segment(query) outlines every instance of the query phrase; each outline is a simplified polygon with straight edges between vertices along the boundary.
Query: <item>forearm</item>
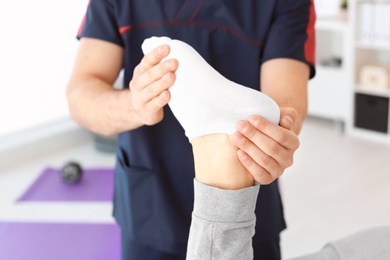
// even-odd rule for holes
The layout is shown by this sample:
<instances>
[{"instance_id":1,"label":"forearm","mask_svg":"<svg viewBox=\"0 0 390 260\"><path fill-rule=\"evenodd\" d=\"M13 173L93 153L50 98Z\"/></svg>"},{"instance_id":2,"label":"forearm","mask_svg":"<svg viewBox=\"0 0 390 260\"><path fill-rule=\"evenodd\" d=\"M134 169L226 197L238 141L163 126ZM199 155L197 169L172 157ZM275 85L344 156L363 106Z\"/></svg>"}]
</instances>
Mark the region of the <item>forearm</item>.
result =
<instances>
[{"instance_id":1,"label":"forearm","mask_svg":"<svg viewBox=\"0 0 390 260\"><path fill-rule=\"evenodd\" d=\"M279 107L289 107L295 109L296 113L296 118L293 125L293 130L297 135L300 131L304 120L306 118L308 106L308 97L307 88L310 71L308 65L302 62L290 59L276 59L265 62L262 66L261 71L261 91L269 96L278 103Z\"/></svg>"},{"instance_id":2,"label":"forearm","mask_svg":"<svg viewBox=\"0 0 390 260\"><path fill-rule=\"evenodd\" d=\"M131 94L128 89L122 90L113 89L108 83L96 77L91 76L73 80L69 83L70 87L68 87L67 93L70 115L79 125L99 134L106 135L113 135L140 127L142 125L137 118L131 108Z\"/></svg>"},{"instance_id":3,"label":"forearm","mask_svg":"<svg viewBox=\"0 0 390 260\"><path fill-rule=\"evenodd\" d=\"M303 80L297 77L293 82L288 82L289 78L286 77L279 80L278 83L280 87L279 88L275 87L274 88L270 87L269 88L265 87L264 90L268 95L276 101L281 108L286 107L294 108L296 112L296 118L295 118L292 130L297 134L300 132L303 122L307 115L308 104L307 95L307 80ZM285 89L284 91L280 89Z\"/></svg>"}]
</instances>

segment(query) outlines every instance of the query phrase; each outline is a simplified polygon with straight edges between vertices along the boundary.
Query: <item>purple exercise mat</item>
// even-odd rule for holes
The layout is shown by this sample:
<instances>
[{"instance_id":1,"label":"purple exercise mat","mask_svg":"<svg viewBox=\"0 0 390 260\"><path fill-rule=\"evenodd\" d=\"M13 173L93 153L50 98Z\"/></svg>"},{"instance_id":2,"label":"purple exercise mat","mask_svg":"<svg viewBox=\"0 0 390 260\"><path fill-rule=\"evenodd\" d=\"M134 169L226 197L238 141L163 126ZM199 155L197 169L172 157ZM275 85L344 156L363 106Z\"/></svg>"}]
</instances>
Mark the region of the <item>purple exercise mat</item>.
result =
<instances>
[{"instance_id":1,"label":"purple exercise mat","mask_svg":"<svg viewBox=\"0 0 390 260\"><path fill-rule=\"evenodd\" d=\"M120 260L121 256L120 230L116 224L69 224L47 223L9 223L0 222L0 259L9 260L73 260Z\"/></svg>"},{"instance_id":2,"label":"purple exercise mat","mask_svg":"<svg viewBox=\"0 0 390 260\"><path fill-rule=\"evenodd\" d=\"M51 168L47 168L43 172L17 201L88 201L112 201L113 196L114 174L114 169L84 169L82 179L78 184L72 185L63 183L61 179L60 170Z\"/></svg>"}]
</instances>

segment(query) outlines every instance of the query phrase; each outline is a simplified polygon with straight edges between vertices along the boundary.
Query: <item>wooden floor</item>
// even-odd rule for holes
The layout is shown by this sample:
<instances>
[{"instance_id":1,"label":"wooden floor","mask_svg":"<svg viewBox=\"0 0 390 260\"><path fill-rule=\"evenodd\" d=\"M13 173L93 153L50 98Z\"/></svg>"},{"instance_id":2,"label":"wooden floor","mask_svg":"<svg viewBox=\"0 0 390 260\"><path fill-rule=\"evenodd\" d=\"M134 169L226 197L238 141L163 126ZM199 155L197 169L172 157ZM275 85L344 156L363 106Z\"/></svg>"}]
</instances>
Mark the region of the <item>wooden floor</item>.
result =
<instances>
[{"instance_id":1,"label":"wooden floor","mask_svg":"<svg viewBox=\"0 0 390 260\"><path fill-rule=\"evenodd\" d=\"M334 130L333 123L313 118L308 118L300 135L301 145L295 156L295 164L287 170L279 182L284 203L285 212L288 228L282 234L282 252L285 259L319 250L326 242L337 239L367 227L382 225L390 225L390 146L345 136ZM113 223L111 203L85 203L81 205L76 203L15 203L15 201L35 179L46 166L59 167L68 160L77 159L86 167L109 167L114 165L115 159L113 154L99 152L94 147L92 139L84 136L81 141L53 153L49 151L38 153L29 159L0 168L0 221L28 221ZM45 143L36 148L38 152Z\"/></svg>"}]
</instances>

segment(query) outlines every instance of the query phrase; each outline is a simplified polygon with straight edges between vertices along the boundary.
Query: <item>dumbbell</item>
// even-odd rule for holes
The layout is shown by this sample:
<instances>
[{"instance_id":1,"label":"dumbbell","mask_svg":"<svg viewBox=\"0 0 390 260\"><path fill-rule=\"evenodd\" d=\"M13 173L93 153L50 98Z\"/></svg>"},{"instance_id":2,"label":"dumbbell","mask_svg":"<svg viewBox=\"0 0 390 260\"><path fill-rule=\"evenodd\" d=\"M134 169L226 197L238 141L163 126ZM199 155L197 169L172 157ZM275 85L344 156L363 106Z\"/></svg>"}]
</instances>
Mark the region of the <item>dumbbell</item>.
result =
<instances>
[{"instance_id":1,"label":"dumbbell","mask_svg":"<svg viewBox=\"0 0 390 260\"><path fill-rule=\"evenodd\" d=\"M61 178L64 183L69 184L76 184L80 182L82 178L83 174L83 172L82 168L79 163L75 162L68 162L62 167L61 172Z\"/></svg>"}]
</instances>

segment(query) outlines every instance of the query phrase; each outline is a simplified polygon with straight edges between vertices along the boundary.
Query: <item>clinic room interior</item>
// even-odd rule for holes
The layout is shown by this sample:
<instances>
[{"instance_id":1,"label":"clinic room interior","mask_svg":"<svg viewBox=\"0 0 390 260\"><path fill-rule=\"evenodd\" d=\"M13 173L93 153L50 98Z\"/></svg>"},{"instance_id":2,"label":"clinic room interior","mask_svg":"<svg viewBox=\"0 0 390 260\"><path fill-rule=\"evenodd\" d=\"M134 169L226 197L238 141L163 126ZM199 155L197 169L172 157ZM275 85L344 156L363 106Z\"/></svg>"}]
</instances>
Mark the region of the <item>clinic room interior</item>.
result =
<instances>
[{"instance_id":1,"label":"clinic room interior","mask_svg":"<svg viewBox=\"0 0 390 260\"><path fill-rule=\"evenodd\" d=\"M120 251L119 230L112 215L112 203L117 136L103 136L83 128L71 119L65 94L78 44L75 35L89 0L56 2L44 1L24 1L24 9L19 8L20 1L9 1L2 3L8 8L0 8L0 28L4 35L0 50L1 78L0 101L0 260L95 259L119 259ZM278 180L287 227L281 234L281 248L283 260L320 250L327 242L336 240L365 228L390 225L390 129L389 125L390 105L390 1L360 0L349 1L331 0L315 0L317 20L315 25L316 41L316 76L308 81L308 114L299 133L300 146L294 155L294 162ZM113 88L123 88L123 74L120 74ZM91 257L95 254L111 256L106 258Z\"/></svg>"}]
</instances>

